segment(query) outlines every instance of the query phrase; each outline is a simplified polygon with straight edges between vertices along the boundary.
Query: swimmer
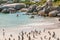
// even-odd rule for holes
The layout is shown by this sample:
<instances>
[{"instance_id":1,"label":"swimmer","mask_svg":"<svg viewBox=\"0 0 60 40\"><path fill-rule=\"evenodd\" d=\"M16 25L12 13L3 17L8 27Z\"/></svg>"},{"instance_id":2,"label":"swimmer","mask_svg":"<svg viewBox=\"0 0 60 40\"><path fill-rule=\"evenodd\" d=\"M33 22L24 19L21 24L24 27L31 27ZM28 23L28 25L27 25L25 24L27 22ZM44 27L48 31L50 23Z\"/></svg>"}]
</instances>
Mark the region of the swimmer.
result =
<instances>
[{"instance_id":1,"label":"swimmer","mask_svg":"<svg viewBox=\"0 0 60 40\"><path fill-rule=\"evenodd\" d=\"M17 18L19 16L17 13Z\"/></svg>"}]
</instances>

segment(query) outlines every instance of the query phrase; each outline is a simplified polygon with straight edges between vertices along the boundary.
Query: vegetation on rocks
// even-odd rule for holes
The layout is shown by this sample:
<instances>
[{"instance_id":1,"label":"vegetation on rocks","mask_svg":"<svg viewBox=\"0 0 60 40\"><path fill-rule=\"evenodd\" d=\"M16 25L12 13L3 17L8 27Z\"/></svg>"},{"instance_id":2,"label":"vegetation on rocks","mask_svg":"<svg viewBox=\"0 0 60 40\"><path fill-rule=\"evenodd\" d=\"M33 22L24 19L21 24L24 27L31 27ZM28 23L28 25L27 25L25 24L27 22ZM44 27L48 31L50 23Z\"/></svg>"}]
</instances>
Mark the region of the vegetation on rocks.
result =
<instances>
[{"instance_id":1,"label":"vegetation on rocks","mask_svg":"<svg viewBox=\"0 0 60 40\"><path fill-rule=\"evenodd\" d=\"M31 2L28 0L24 1L24 2L19 0L15 0L12 2L17 3L18 3L22 2L26 4L32 4L43 5L46 1L47 0L43 0L40 2ZM54 0L53 5L56 6L54 5L59 5L60 4L60 0ZM0 0L0 4L5 3L8 1L4 1Z\"/></svg>"}]
</instances>

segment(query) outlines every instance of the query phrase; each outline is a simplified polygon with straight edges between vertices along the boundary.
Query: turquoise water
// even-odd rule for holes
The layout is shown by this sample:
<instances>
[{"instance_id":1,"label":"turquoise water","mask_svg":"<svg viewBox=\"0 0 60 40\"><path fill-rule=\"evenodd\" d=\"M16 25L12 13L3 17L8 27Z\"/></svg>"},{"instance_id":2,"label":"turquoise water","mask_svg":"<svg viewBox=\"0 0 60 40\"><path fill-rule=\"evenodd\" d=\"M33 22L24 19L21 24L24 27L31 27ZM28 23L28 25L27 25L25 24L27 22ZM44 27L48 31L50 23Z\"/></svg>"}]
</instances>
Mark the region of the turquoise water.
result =
<instances>
[{"instance_id":1,"label":"turquoise water","mask_svg":"<svg viewBox=\"0 0 60 40\"><path fill-rule=\"evenodd\" d=\"M4 14L0 13L0 27L17 27L19 25L23 25L35 22L37 18L38 19L36 16L34 19L32 19L29 17L32 15L22 15L26 13L22 12L16 12L18 13L9 14ZM18 14L20 16L17 17L16 15Z\"/></svg>"},{"instance_id":2,"label":"turquoise water","mask_svg":"<svg viewBox=\"0 0 60 40\"><path fill-rule=\"evenodd\" d=\"M0 27L15 27L19 25L23 25L33 23L38 21L39 20L44 19L36 16L34 17L36 18L31 19L30 16L32 15L22 15L26 13L22 12L16 12L18 13L9 14L4 14L0 13ZM16 15L18 14L20 16L17 17Z\"/></svg>"}]
</instances>

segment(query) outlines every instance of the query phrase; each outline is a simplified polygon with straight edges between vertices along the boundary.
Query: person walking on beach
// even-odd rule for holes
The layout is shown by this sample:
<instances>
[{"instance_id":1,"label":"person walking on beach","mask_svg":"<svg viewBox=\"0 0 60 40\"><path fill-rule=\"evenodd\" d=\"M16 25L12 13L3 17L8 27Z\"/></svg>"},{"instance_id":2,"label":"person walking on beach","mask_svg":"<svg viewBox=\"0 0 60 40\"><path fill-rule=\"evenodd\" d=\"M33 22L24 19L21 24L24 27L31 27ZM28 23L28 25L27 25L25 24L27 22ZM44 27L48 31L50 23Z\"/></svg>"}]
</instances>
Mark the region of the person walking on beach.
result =
<instances>
[{"instance_id":1,"label":"person walking on beach","mask_svg":"<svg viewBox=\"0 0 60 40\"><path fill-rule=\"evenodd\" d=\"M8 39L11 40L11 38Z\"/></svg>"},{"instance_id":2,"label":"person walking on beach","mask_svg":"<svg viewBox=\"0 0 60 40\"><path fill-rule=\"evenodd\" d=\"M51 37L49 37L49 40L51 40Z\"/></svg>"},{"instance_id":3,"label":"person walking on beach","mask_svg":"<svg viewBox=\"0 0 60 40\"><path fill-rule=\"evenodd\" d=\"M39 34L41 34L41 31L39 31Z\"/></svg>"},{"instance_id":4,"label":"person walking on beach","mask_svg":"<svg viewBox=\"0 0 60 40\"><path fill-rule=\"evenodd\" d=\"M55 33L54 31L52 37L56 38L55 37Z\"/></svg>"},{"instance_id":5,"label":"person walking on beach","mask_svg":"<svg viewBox=\"0 0 60 40\"><path fill-rule=\"evenodd\" d=\"M42 31L45 32L45 29Z\"/></svg>"},{"instance_id":6,"label":"person walking on beach","mask_svg":"<svg viewBox=\"0 0 60 40\"><path fill-rule=\"evenodd\" d=\"M3 38L5 35L5 30L3 28Z\"/></svg>"},{"instance_id":7,"label":"person walking on beach","mask_svg":"<svg viewBox=\"0 0 60 40\"><path fill-rule=\"evenodd\" d=\"M10 37L13 37L12 33L11 35L10 33Z\"/></svg>"},{"instance_id":8,"label":"person walking on beach","mask_svg":"<svg viewBox=\"0 0 60 40\"><path fill-rule=\"evenodd\" d=\"M33 33L33 38L35 38L35 35Z\"/></svg>"},{"instance_id":9,"label":"person walking on beach","mask_svg":"<svg viewBox=\"0 0 60 40\"><path fill-rule=\"evenodd\" d=\"M20 15L17 14L16 16L18 17Z\"/></svg>"},{"instance_id":10,"label":"person walking on beach","mask_svg":"<svg viewBox=\"0 0 60 40\"><path fill-rule=\"evenodd\" d=\"M20 36L18 34L18 40L20 40Z\"/></svg>"},{"instance_id":11,"label":"person walking on beach","mask_svg":"<svg viewBox=\"0 0 60 40\"><path fill-rule=\"evenodd\" d=\"M15 38L12 39L15 40Z\"/></svg>"},{"instance_id":12,"label":"person walking on beach","mask_svg":"<svg viewBox=\"0 0 60 40\"><path fill-rule=\"evenodd\" d=\"M57 40L60 40L58 37Z\"/></svg>"},{"instance_id":13,"label":"person walking on beach","mask_svg":"<svg viewBox=\"0 0 60 40\"><path fill-rule=\"evenodd\" d=\"M44 39L47 39L45 34Z\"/></svg>"},{"instance_id":14,"label":"person walking on beach","mask_svg":"<svg viewBox=\"0 0 60 40\"><path fill-rule=\"evenodd\" d=\"M40 37L41 40L44 40L42 39L44 38Z\"/></svg>"},{"instance_id":15,"label":"person walking on beach","mask_svg":"<svg viewBox=\"0 0 60 40\"><path fill-rule=\"evenodd\" d=\"M24 34L22 30L22 40L24 40Z\"/></svg>"},{"instance_id":16,"label":"person walking on beach","mask_svg":"<svg viewBox=\"0 0 60 40\"><path fill-rule=\"evenodd\" d=\"M29 35L28 40L31 40L31 37Z\"/></svg>"},{"instance_id":17,"label":"person walking on beach","mask_svg":"<svg viewBox=\"0 0 60 40\"><path fill-rule=\"evenodd\" d=\"M49 35L51 35L50 31L48 31Z\"/></svg>"}]
</instances>

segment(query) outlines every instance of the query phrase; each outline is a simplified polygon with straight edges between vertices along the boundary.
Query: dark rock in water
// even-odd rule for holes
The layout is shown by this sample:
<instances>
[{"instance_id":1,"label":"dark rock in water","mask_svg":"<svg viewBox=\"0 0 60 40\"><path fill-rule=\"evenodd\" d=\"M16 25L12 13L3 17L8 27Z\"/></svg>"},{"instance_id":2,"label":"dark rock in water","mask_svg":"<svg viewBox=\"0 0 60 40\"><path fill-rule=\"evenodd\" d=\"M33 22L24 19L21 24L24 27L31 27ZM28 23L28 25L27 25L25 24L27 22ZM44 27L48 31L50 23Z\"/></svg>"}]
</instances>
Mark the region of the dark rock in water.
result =
<instances>
[{"instance_id":1,"label":"dark rock in water","mask_svg":"<svg viewBox=\"0 0 60 40\"><path fill-rule=\"evenodd\" d=\"M26 5L23 3L14 3L12 4L8 4L2 5L2 7L0 8L4 9L13 8L17 10L19 10L23 8L25 8Z\"/></svg>"},{"instance_id":2,"label":"dark rock in water","mask_svg":"<svg viewBox=\"0 0 60 40\"><path fill-rule=\"evenodd\" d=\"M34 18L34 16L29 17L32 18Z\"/></svg>"}]
</instances>

